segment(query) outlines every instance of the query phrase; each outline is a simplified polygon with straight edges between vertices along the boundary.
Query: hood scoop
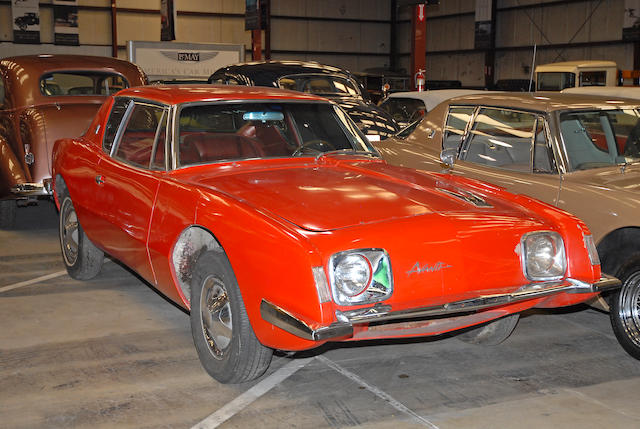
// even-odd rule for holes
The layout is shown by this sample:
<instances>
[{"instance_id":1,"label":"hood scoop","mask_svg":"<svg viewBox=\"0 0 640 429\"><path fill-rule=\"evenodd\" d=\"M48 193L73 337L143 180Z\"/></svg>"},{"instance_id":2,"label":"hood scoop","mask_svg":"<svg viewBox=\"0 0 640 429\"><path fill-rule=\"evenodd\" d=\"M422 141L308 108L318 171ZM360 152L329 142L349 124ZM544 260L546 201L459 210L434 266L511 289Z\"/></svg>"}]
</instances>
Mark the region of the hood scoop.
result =
<instances>
[{"instance_id":1,"label":"hood scoop","mask_svg":"<svg viewBox=\"0 0 640 429\"><path fill-rule=\"evenodd\" d=\"M477 207L486 208L492 208L493 206L485 201L482 197L476 194L469 191L457 189L454 192L454 190L437 187L436 190L461 200L465 202L473 205Z\"/></svg>"}]
</instances>

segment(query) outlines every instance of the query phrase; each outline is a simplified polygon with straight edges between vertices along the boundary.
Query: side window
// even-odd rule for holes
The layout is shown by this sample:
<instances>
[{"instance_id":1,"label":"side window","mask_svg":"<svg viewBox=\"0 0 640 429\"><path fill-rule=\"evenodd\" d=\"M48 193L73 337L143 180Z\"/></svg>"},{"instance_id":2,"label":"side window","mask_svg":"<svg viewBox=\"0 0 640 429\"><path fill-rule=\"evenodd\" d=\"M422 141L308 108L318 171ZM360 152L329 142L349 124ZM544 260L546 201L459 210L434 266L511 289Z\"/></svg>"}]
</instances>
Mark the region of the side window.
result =
<instances>
[{"instance_id":1,"label":"side window","mask_svg":"<svg viewBox=\"0 0 640 429\"><path fill-rule=\"evenodd\" d=\"M118 142L115 157L134 165L146 168L150 167L154 145L160 134L159 130L164 120L166 120L165 110L161 107L153 105L141 104L136 103L129 117L126 125ZM154 163L156 159L154 156Z\"/></svg>"},{"instance_id":2,"label":"side window","mask_svg":"<svg viewBox=\"0 0 640 429\"><path fill-rule=\"evenodd\" d=\"M469 122L475 108L476 107L450 107L447 117L447 120L445 126L443 141L443 149L454 148L458 148L460 145L468 123Z\"/></svg>"},{"instance_id":3,"label":"side window","mask_svg":"<svg viewBox=\"0 0 640 429\"><path fill-rule=\"evenodd\" d=\"M517 112L503 109L481 108L472 127L462 157L467 160L474 163L516 171L532 172L532 146L537 116L531 113Z\"/></svg>"},{"instance_id":4,"label":"side window","mask_svg":"<svg viewBox=\"0 0 640 429\"><path fill-rule=\"evenodd\" d=\"M122 120L126 112L129 105L132 101L125 98L116 98L113 104L111 112L105 128L103 140L103 151L108 154L110 154L115 139Z\"/></svg>"}]
</instances>

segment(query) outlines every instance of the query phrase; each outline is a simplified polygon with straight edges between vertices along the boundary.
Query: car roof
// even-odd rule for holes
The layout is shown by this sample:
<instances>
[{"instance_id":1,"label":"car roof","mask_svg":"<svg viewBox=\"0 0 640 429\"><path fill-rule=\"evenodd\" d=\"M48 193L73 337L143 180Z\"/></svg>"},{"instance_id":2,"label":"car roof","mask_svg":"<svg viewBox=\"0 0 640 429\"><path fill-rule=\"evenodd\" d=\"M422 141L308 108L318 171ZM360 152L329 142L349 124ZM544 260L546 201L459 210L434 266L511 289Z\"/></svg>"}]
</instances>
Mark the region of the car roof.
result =
<instances>
[{"instance_id":1,"label":"car roof","mask_svg":"<svg viewBox=\"0 0 640 429\"><path fill-rule=\"evenodd\" d=\"M299 74L324 74L329 75L336 74L341 75L354 76L349 71L338 67L307 61L258 61L234 64L217 70L214 74L224 71L233 74L242 74L254 80L267 81L274 81L283 76Z\"/></svg>"},{"instance_id":2,"label":"car roof","mask_svg":"<svg viewBox=\"0 0 640 429\"><path fill-rule=\"evenodd\" d=\"M0 62L0 67L10 72L26 71L30 72L35 71L38 78L44 71L63 71L102 69L107 71L116 65L126 69L139 70L138 66L128 61L122 60L116 58L86 55L55 55L44 54L40 55L30 55L9 57L3 58Z\"/></svg>"},{"instance_id":3,"label":"car roof","mask_svg":"<svg viewBox=\"0 0 640 429\"><path fill-rule=\"evenodd\" d=\"M128 88L118 92L115 96L125 96L150 100L166 104L174 104L203 101L209 101L266 100L328 101L326 99L313 95L275 88L253 87L226 85L193 84L189 85L168 85L152 85Z\"/></svg>"},{"instance_id":4,"label":"car roof","mask_svg":"<svg viewBox=\"0 0 640 429\"><path fill-rule=\"evenodd\" d=\"M610 97L591 95L573 94L554 92L534 92L530 93L514 92L488 92L485 94L479 94L456 97L449 100L447 104L454 105L466 105L464 104L509 107L524 110L530 110L548 112L571 109L587 109L591 108L606 109L625 107L632 107L636 108L640 103L636 100L619 97Z\"/></svg>"},{"instance_id":5,"label":"car roof","mask_svg":"<svg viewBox=\"0 0 640 429\"><path fill-rule=\"evenodd\" d=\"M422 100L425 104L425 105L429 111L438 104L448 99L455 97L474 94L485 94L489 92L485 90L459 89L443 89L439 90L414 91L402 92L396 92L389 94L388 99L397 98L405 98Z\"/></svg>"}]
</instances>

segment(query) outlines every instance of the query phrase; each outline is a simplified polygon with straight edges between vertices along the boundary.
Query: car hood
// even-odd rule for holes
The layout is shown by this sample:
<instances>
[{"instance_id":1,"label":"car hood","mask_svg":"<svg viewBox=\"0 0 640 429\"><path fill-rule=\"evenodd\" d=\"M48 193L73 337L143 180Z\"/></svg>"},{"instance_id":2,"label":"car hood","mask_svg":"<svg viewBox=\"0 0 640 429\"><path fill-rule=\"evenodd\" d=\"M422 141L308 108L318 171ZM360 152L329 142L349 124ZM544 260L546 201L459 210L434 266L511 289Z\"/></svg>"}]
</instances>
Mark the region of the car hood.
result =
<instances>
[{"instance_id":1,"label":"car hood","mask_svg":"<svg viewBox=\"0 0 640 429\"><path fill-rule=\"evenodd\" d=\"M623 168L622 166L613 166L572 172L565 175L565 180L571 181L602 188L607 191L612 190L616 190L624 192L640 192L640 163L630 164Z\"/></svg>"},{"instance_id":2,"label":"car hood","mask_svg":"<svg viewBox=\"0 0 640 429\"><path fill-rule=\"evenodd\" d=\"M445 216L455 213L463 213L468 220L476 213L486 222L487 218L493 216L500 222L518 222L527 216L527 223L535 222L532 217L523 215L523 208L512 203L505 203L502 199L454 184L439 174L424 173L400 167L393 167L379 161L337 161L326 157L312 165L308 163L292 163L274 168L251 168L237 167L224 175L203 173L190 175L188 181L216 192L221 192L307 230L316 231L327 231L397 219L426 215Z\"/></svg>"}]
</instances>

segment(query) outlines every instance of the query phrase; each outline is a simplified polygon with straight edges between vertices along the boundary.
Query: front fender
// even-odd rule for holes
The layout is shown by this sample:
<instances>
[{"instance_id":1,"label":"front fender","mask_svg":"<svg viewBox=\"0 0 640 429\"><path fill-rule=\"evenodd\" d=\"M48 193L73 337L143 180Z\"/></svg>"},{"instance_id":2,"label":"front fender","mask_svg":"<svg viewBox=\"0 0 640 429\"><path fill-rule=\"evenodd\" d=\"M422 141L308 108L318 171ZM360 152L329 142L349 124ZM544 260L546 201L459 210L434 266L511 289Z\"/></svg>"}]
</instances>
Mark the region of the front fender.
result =
<instances>
[{"instance_id":1,"label":"front fender","mask_svg":"<svg viewBox=\"0 0 640 429\"><path fill-rule=\"evenodd\" d=\"M0 176L2 179L0 186L0 198L10 194L10 188L18 184L24 183L28 182L29 177L27 172L22 168L22 164L14 152L5 136L0 135Z\"/></svg>"}]
</instances>

